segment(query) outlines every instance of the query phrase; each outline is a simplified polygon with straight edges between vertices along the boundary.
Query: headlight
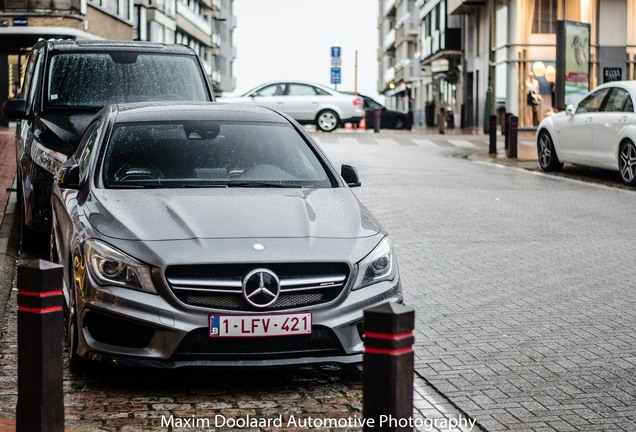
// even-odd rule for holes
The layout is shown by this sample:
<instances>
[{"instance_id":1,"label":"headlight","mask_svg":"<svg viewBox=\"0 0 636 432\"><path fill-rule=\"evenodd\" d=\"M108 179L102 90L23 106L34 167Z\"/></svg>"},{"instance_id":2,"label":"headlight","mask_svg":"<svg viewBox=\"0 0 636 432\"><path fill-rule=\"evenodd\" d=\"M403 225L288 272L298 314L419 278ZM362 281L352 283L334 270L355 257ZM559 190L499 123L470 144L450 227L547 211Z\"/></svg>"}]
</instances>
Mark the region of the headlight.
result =
<instances>
[{"instance_id":1,"label":"headlight","mask_svg":"<svg viewBox=\"0 0 636 432\"><path fill-rule=\"evenodd\" d=\"M151 279L150 269L145 265L131 257L100 241L96 240L87 240L85 248L90 271L100 284L107 285L115 285L150 293L157 294Z\"/></svg>"},{"instance_id":2,"label":"headlight","mask_svg":"<svg viewBox=\"0 0 636 432\"><path fill-rule=\"evenodd\" d=\"M381 242L377 245L373 251L358 263L358 274L354 285L352 289L356 290L382 281L395 279L396 273L396 265L392 247L392 242L388 236L383 238Z\"/></svg>"},{"instance_id":3,"label":"headlight","mask_svg":"<svg viewBox=\"0 0 636 432\"><path fill-rule=\"evenodd\" d=\"M34 139L31 148L31 158L35 163L52 174L55 175L63 163L67 160L67 156L62 153L55 151L43 146L41 143Z\"/></svg>"}]
</instances>

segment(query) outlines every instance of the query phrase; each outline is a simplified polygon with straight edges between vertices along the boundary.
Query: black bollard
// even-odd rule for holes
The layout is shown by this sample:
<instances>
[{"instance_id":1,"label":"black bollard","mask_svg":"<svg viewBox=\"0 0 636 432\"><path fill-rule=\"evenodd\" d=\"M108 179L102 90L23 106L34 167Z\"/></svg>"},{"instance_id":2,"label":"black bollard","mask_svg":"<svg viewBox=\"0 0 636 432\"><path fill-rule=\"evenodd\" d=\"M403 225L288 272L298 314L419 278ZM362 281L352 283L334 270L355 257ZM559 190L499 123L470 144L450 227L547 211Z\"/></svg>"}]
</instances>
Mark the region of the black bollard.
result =
<instances>
[{"instance_id":1,"label":"black bollard","mask_svg":"<svg viewBox=\"0 0 636 432\"><path fill-rule=\"evenodd\" d=\"M365 347L363 373L363 416L365 420L364 431L412 431L413 405L414 354L413 349L414 310L410 307L393 303L386 303L364 311L364 339Z\"/></svg>"},{"instance_id":2,"label":"black bollard","mask_svg":"<svg viewBox=\"0 0 636 432\"><path fill-rule=\"evenodd\" d=\"M505 125L506 123L504 138L505 145L504 146L505 150L507 151L509 147L510 129L509 125L512 114L512 113L506 113L505 116Z\"/></svg>"},{"instance_id":3,"label":"black bollard","mask_svg":"<svg viewBox=\"0 0 636 432\"><path fill-rule=\"evenodd\" d=\"M378 133L380 132L381 120L381 110L379 109L374 109L374 133Z\"/></svg>"},{"instance_id":4,"label":"black bollard","mask_svg":"<svg viewBox=\"0 0 636 432\"><path fill-rule=\"evenodd\" d=\"M511 116L509 124L509 147L507 153L507 158L517 158L517 153L518 131L518 116Z\"/></svg>"},{"instance_id":5,"label":"black bollard","mask_svg":"<svg viewBox=\"0 0 636 432\"><path fill-rule=\"evenodd\" d=\"M489 120L489 154L493 155L497 153L497 115L490 115Z\"/></svg>"},{"instance_id":6,"label":"black bollard","mask_svg":"<svg viewBox=\"0 0 636 432\"><path fill-rule=\"evenodd\" d=\"M18 391L16 432L62 432L64 428L63 381L62 347L63 343L62 283L63 267L43 260L32 260L18 266Z\"/></svg>"}]
</instances>

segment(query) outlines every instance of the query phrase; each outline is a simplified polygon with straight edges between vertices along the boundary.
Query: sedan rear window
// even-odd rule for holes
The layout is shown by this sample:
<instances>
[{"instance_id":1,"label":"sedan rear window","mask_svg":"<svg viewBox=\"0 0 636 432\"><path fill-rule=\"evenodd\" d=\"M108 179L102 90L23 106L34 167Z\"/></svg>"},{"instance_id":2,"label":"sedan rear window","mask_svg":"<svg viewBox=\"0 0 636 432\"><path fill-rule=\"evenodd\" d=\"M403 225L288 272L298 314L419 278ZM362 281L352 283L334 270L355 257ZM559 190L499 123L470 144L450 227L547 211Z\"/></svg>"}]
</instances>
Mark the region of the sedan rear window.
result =
<instances>
[{"instance_id":1,"label":"sedan rear window","mask_svg":"<svg viewBox=\"0 0 636 432\"><path fill-rule=\"evenodd\" d=\"M163 188L186 187L332 187L332 182L319 158L293 127L286 125L263 123L192 121L120 124L115 126L104 155L103 170L104 185L109 188L159 187Z\"/></svg>"},{"instance_id":2,"label":"sedan rear window","mask_svg":"<svg viewBox=\"0 0 636 432\"><path fill-rule=\"evenodd\" d=\"M48 105L56 107L100 108L113 103L175 100L204 101L209 99L205 86L205 82L195 58L192 56L123 52L111 53L59 53L52 57L48 77Z\"/></svg>"}]
</instances>

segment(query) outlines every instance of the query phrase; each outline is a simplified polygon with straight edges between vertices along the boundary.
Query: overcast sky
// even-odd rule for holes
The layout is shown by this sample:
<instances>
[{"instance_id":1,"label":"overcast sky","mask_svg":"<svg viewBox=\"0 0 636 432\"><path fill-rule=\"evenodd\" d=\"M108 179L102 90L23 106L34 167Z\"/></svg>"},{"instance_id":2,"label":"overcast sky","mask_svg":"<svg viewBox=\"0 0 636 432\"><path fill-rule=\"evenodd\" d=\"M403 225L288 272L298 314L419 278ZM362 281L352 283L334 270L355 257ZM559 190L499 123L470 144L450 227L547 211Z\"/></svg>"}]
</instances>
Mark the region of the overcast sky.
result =
<instances>
[{"instance_id":1,"label":"overcast sky","mask_svg":"<svg viewBox=\"0 0 636 432\"><path fill-rule=\"evenodd\" d=\"M378 33L377 28L378 0L234 0L234 14L238 20L234 33L234 44L237 49L237 56L234 62L234 74L237 86L234 93L238 95L264 82L289 79L310 81L330 86L331 46L340 46L342 50L341 82L337 90L354 90L355 51L358 50L358 92L372 96L377 96L378 65L377 61Z\"/></svg>"}]
</instances>

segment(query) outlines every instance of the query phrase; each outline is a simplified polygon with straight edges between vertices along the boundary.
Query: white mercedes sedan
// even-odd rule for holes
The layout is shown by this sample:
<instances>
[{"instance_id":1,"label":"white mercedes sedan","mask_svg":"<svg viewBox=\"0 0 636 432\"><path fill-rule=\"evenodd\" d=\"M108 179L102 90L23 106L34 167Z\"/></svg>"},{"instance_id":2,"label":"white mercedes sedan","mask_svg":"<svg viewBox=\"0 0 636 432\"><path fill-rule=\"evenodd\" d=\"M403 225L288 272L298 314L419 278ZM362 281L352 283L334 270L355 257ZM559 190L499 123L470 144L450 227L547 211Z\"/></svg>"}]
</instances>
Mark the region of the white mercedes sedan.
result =
<instances>
[{"instance_id":1,"label":"white mercedes sedan","mask_svg":"<svg viewBox=\"0 0 636 432\"><path fill-rule=\"evenodd\" d=\"M330 132L347 123L359 123L365 115L362 98L358 96L343 94L323 85L299 81L277 81L263 84L235 98L217 98L217 102L229 102L252 103L285 113L301 124L313 124L322 131Z\"/></svg>"},{"instance_id":2,"label":"white mercedes sedan","mask_svg":"<svg viewBox=\"0 0 636 432\"><path fill-rule=\"evenodd\" d=\"M564 163L569 163L618 171L623 183L636 186L636 115L634 111L634 98L636 94L636 81L616 81L600 85L576 105L568 105L565 111L546 118L539 124L536 137L539 164L543 171L553 171L560 170Z\"/></svg>"}]
</instances>

